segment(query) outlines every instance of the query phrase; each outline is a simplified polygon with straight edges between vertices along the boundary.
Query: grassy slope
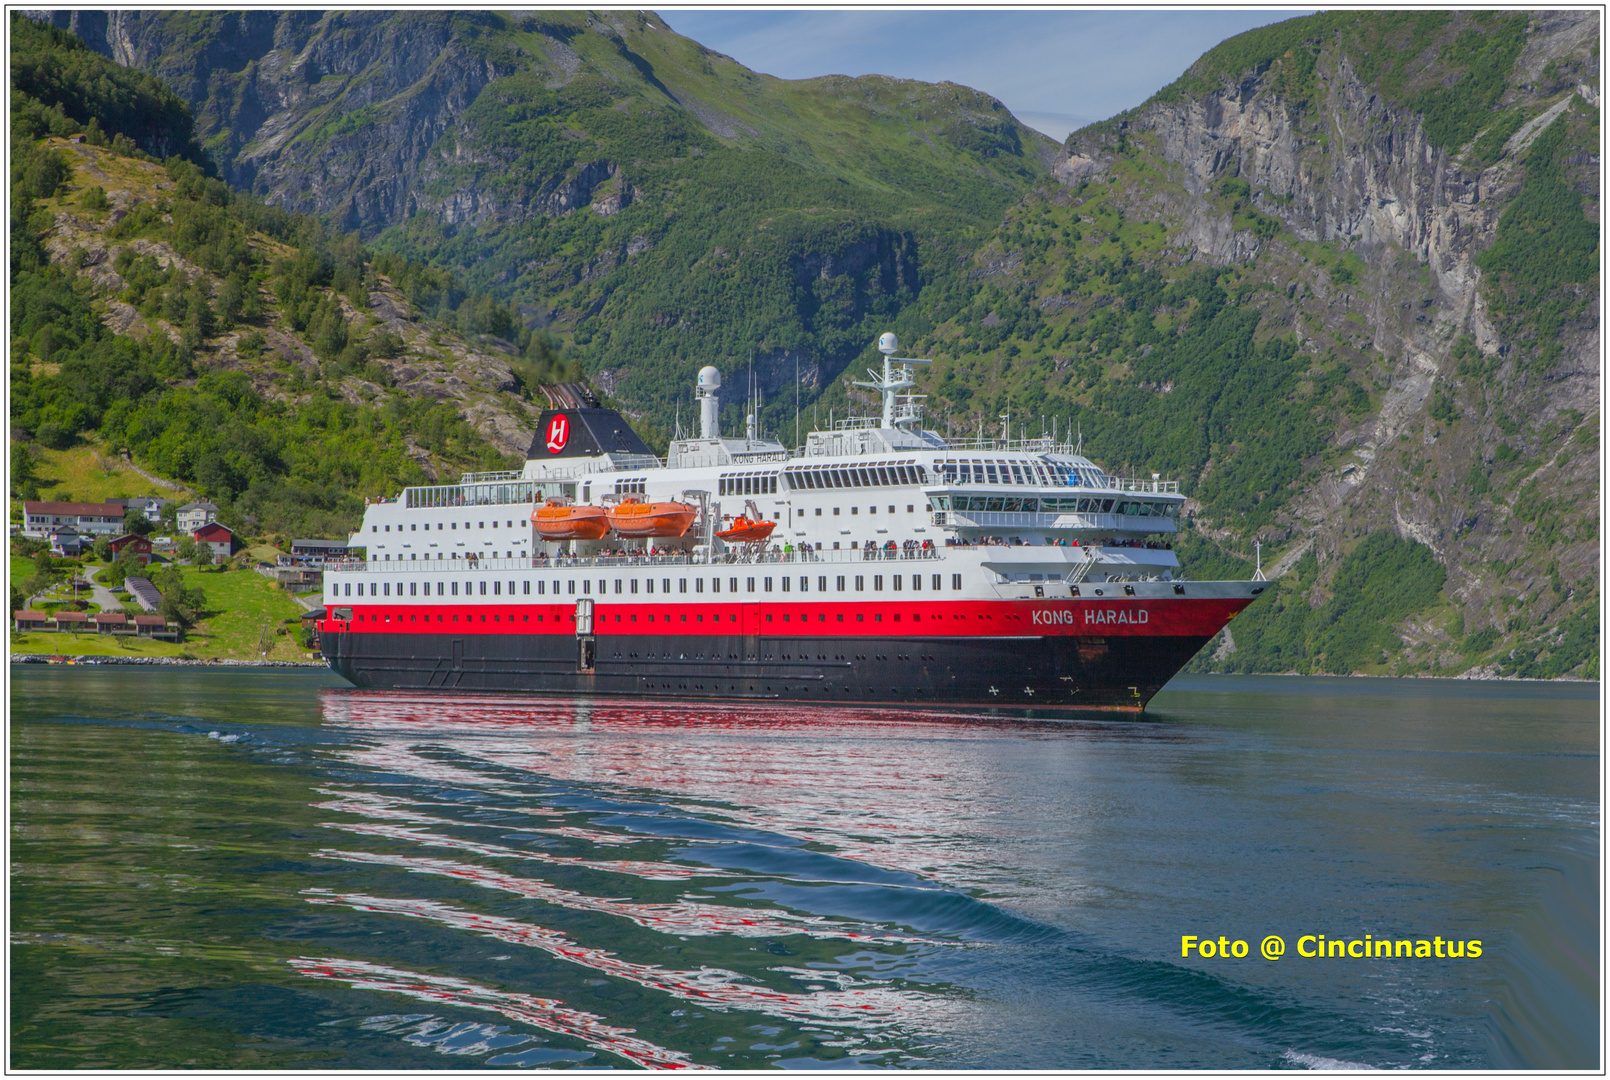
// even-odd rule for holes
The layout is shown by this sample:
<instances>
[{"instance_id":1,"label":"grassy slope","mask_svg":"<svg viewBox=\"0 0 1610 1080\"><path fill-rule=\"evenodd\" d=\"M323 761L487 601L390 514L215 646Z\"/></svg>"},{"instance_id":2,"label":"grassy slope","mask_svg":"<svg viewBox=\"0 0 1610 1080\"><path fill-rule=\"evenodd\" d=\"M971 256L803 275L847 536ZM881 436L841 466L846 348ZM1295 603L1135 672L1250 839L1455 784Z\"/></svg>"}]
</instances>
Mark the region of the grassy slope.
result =
<instances>
[{"instance_id":1,"label":"grassy slope","mask_svg":"<svg viewBox=\"0 0 1610 1080\"><path fill-rule=\"evenodd\" d=\"M272 581L250 570L213 571L209 569L180 567L188 585L199 585L205 593L204 617L181 644L123 636L91 634L11 633L11 652L96 656L186 656L202 659L259 659L259 634L262 627L285 628L285 635L275 635L268 659L305 661L308 652L300 647L300 627L285 620L299 617L303 609Z\"/></svg>"},{"instance_id":2,"label":"grassy slope","mask_svg":"<svg viewBox=\"0 0 1610 1080\"><path fill-rule=\"evenodd\" d=\"M40 447L36 467L42 499L57 501L99 502L109 498L130 497L150 494L183 502L192 497L184 488L167 488L154 484L98 444L89 444L58 450ZM12 520L20 520L21 500L12 499Z\"/></svg>"}]
</instances>

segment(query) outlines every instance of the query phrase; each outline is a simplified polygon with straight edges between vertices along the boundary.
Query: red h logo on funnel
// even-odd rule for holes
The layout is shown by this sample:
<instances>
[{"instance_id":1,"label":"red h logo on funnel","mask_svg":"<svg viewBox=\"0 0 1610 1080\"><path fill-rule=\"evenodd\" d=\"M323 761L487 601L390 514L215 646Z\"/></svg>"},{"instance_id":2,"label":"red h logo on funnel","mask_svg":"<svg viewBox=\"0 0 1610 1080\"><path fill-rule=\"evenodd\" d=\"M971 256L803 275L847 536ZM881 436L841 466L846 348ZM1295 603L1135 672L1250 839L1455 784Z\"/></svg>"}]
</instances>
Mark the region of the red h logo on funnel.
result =
<instances>
[{"instance_id":1,"label":"red h logo on funnel","mask_svg":"<svg viewBox=\"0 0 1610 1080\"><path fill-rule=\"evenodd\" d=\"M546 440L546 447L550 453L559 453L568 442L569 426L567 417L561 414L553 417L548 426Z\"/></svg>"}]
</instances>

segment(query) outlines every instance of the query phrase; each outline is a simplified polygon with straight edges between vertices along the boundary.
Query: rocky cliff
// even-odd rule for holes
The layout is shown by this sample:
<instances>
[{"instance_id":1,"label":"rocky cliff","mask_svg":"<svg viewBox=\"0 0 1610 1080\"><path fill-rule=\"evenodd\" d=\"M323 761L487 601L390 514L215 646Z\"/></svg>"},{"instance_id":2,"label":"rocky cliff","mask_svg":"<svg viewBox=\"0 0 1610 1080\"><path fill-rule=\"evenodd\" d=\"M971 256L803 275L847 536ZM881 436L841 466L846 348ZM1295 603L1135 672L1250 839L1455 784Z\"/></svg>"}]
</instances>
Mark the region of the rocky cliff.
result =
<instances>
[{"instance_id":1,"label":"rocky cliff","mask_svg":"<svg viewBox=\"0 0 1610 1080\"><path fill-rule=\"evenodd\" d=\"M1168 468L1192 489L1202 531L1245 557L1261 538L1267 570L1291 571L1310 555L1301 604L1285 621L1324 621L1334 578L1362 537L1384 531L1430 550L1446 580L1436 601L1396 619L1402 646L1371 658L1396 670L1552 672L1576 669L1597 649L1564 642L1584 618L1597 636L1599 359L1598 260L1598 16L1593 11L1401 18L1347 13L1292 21L1226 43L1145 106L1072 135L1052 169L1058 183L1020 203L973 263L982 299L934 333L929 346L957 357L932 371L941 410L978 409L978 390L991 386L990 405L1066 414L1095 436L1086 445L1114 467ZM1228 403L1228 385L1189 382L1226 350L1289 341L1290 362L1269 362L1260 399ZM1231 406L1221 435L1183 453L1163 420L1184 415L1163 396L1187 391ZM1240 308L1246 340L1221 336L1187 357L1181 351L1210 296L1182 289L1213 277L1212 303ZM1291 656L1259 650L1276 635L1269 610L1237 623L1234 638L1251 670L1291 666ZM1239 468L1253 480L1253 504L1214 491L1214 473ZM1143 271L1179 295L1140 288ZM1225 642L1218 660L1234 668L1234 644Z\"/></svg>"}]
</instances>

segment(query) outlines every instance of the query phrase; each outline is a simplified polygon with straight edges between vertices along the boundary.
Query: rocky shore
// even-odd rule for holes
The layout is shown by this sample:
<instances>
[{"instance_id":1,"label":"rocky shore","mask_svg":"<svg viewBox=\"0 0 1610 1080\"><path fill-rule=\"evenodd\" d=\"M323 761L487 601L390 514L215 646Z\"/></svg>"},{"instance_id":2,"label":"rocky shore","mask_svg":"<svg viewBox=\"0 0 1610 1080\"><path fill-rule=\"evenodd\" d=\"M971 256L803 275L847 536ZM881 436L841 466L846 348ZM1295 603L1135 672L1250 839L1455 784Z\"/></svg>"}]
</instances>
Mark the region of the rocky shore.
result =
<instances>
[{"instance_id":1,"label":"rocky shore","mask_svg":"<svg viewBox=\"0 0 1610 1080\"><path fill-rule=\"evenodd\" d=\"M315 661L297 661L226 659L190 659L167 657L74 656L56 656L44 654L13 654L10 658L11 664L41 664L171 666L326 669L327 664Z\"/></svg>"}]
</instances>

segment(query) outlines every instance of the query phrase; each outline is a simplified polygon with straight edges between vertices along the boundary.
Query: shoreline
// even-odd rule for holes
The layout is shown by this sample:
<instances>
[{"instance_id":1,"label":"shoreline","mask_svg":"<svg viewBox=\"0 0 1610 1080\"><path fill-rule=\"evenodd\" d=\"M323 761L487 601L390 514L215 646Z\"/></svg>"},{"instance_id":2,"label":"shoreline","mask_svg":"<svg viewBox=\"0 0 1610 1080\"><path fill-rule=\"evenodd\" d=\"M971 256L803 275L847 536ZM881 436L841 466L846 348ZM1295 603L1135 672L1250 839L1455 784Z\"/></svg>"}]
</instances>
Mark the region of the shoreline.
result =
<instances>
[{"instance_id":1,"label":"shoreline","mask_svg":"<svg viewBox=\"0 0 1610 1080\"><path fill-rule=\"evenodd\" d=\"M10 663L26 665L51 664L62 666L177 666L251 668L292 668L328 670L327 663L314 661L255 660L228 658L206 659L188 659L173 657L140 657L15 653L10 655Z\"/></svg>"}]
</instances>

